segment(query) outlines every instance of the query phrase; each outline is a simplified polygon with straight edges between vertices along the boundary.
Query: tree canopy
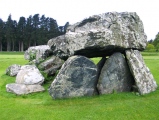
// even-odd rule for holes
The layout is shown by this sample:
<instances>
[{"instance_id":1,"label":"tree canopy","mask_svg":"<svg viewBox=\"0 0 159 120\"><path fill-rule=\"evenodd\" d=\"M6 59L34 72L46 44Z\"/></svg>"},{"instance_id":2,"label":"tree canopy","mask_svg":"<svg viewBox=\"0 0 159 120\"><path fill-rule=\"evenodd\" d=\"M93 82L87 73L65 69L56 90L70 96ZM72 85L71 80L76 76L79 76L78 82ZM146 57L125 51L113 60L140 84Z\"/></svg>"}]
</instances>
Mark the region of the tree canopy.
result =
<instances>
[{"instance_id":1,"label":"tree canopy","mask_svg":"<svg viewBox=\"0 0 159 120\"><path fill-rule=\"evenodd\" d=\"M27 18L23 17L24 16L20 17L18 22L14 20L12 20L12 16L10 15L9 15L7 20L5 23L1 18L0 21L0 51L23 51L27 49L28 47L32 46L41 45L45 45L49 39L56 37L60 35L65 34L66 30L66 28L69 24L68 22L63 26L58 26L57 21L54 19L49 17L45 17L45 15L40 16L39 14L34 14L36 15L31 15Z\"/></svg>"}]
</instances>

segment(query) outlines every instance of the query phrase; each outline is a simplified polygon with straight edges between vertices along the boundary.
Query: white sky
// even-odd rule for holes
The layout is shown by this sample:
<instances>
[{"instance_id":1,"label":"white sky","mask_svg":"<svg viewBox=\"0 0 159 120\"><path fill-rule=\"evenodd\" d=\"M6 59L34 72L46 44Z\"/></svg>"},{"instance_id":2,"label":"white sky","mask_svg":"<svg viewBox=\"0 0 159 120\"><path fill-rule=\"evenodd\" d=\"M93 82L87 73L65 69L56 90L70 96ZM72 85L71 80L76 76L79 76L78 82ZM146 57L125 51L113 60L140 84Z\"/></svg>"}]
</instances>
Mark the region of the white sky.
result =
<instances>
[{"instance_id":1,"label":"white sky","mask_svg":"<svg viewBox=\"0 0 159 120\"><path fill-rule=\"evenodd\" d=\"M28 15L33 15L39 13L41 17L44 13L46 17L51 17L57 20L58 25L64 25L67 21L71 24L83 20L83 19L92 15L99 14L112 11L123 12L127 11L130 12L137 12L137 13L142 21L143 21L145 33L147 34L148 40L153 39L154 39L156 35L159 31L159 0L0 0L0 18L5 21L6 21L10 13L12 15L12 19L18 21L21 16L28 17L30 16Z\"/></svg>"}]
</instances>

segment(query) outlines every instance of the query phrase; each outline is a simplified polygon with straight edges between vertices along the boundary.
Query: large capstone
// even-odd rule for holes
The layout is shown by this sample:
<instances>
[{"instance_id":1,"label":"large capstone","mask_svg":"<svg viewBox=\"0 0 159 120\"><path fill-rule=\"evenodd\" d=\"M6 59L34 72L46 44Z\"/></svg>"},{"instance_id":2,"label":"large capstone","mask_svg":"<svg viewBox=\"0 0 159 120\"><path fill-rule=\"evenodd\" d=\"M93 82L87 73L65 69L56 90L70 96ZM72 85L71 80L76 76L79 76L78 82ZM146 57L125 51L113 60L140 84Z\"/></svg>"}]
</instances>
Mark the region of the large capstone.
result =
<instances>
[{"instance_id":1,"label":"large capstone","mask_svg":"<svg viewBox=\"0 0 159 120\"><path fill-rule=\"evenodd\" d=\"M20 70L21 69L21 65L15 64L14 64L10 66L6 69L6 74L10 76L16 76Z\"/></svg>"},{"instance_id":2,"label":"large capstone","mask_svg":"<svg viewBox=\"0 0 159 120\"><path fill-rule=\"evenodd\" d=\"M92 61L85 57L81 56L72 56L63 64L58 74L52 83L49 89L49 93L54 99L59 98L80 97L78 96L91 96L95 94L96 92L96 82L97 78L96 77L97 73L97 69L95 64Z\"/></svg>"},{"instance_id":3,"label":"large capstone","mask_svg":"<svg viewBox=\"0 0 159 120\"><path fill-rule=\"evenodd\" d=\"M18 73L16 77L16 81L15 82L19 84L24 84L28 85L41 84L44 82L44 78L36 66L32 65L25 65L23 66L22 66L20 71Z\"/></svg>"},{"instance_id":4,"label":"large capstone","mask_svg":"<svg viewBox=\"0 0 159 120\"><path fill-rule=\"evenodd\" d=\"M57 71L58 70L60 69L64 62L63 60L58 57L54 56L53 56L49 58L43 62L39 64L38 68L49 76L50 76L54 75Z\"/></svg>"},{"instance_id":5,"label":"large capstone","mask_svg":"<svg viewBox=\"0 0 159 120\"><path fill-rule=\"evenodd\" d=\"M146 46L147 40L147 38L144 32L143 24L138 15L134 12L124 12L120 13L114 12L110 12L102 14L92 16L88 18L87 18L82 21L68 27L65 35L55 38L52 39L48 41L48 44L54 53L54 55L58 56L63 59L67 59L67 57L75 55L82 55L88 57L102 57L113 54L115 52L120 52L124 53L125 50L130 49L144 50Z\"/></svg>"},{"instance_id":6,"label":"large capstone","mask_svg":"<svg viewBox=\"0 0 159 120\"><path fill-rule=\"evenodd\" d=\"M50 47L47 45L40 45L38 46L34 46L27 48L29 49L25 51L24 57L25 59L30 61L35 60L39 61L42 60L46 59L48 56L49 51L48 53L49 49L50 51Z\"/></svg>"},{"instance_id":7,"label":"large capstone","mask_svg":"<svg viewBox=\"0 0 159 120\"><path fill-rule=\"evenodd\" d=\"M154 78L149 69L146 65L142 57L141 53L137 50L127 50L126 53L126 57L128 61L128 66L129 64L130 69L135 80L135 82L138 92L142 95L147 94L145 93L149 93L156 90L157 86L156 81L155 82Z\"/></svg>"},{"instance_id":8,"label":"large capstone","mask_svg":"<svg viewBox=\"0 0 159 120\"><path fill-rule=\"evenodd\" d=\"M21 84L13 83L9 83L11 84L7 84L6 87L7 92L9 92L13 93L17 95L30 94L28 93L40 92L45 91L44 87L43 87L40 85L29 85Z\"/></svg>"},{"instance_id":9,"label":"large capstone","mask_svg":"<svg viewBox=\"0 0 159 120\"><path fill-rule=\"evenodd\" d=\"M131 74L128 66L126 61L124 57L121 53L117 52L119 53L115 53L107 59L102 69L100 74L99 79L97 86L98 90L100 94L106 94L110 93L117 92L131 91L132 86L134 82L133 78Z\"/></svg>"}]
</instances>

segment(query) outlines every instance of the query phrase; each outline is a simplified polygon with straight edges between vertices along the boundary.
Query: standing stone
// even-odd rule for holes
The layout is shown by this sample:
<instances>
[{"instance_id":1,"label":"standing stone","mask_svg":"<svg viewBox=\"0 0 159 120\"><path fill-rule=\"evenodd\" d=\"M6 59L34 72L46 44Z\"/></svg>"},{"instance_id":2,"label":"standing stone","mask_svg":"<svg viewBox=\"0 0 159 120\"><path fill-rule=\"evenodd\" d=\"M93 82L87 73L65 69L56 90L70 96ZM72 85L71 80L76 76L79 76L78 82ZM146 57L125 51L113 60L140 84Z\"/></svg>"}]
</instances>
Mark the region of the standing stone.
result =
<instances>
[{"instance_id":1,"label":"standing stone","mask_svg":"<svg viewBox=\"0 0 159 120\"><path fill-rule=\"evenodd\" d=\"M60 69L64 62L64 61L59 58L60 57L53 56L52 57L39 64L38 68L45 73L50 76L54 75L57 71L58 70Z\"/></svg>"},{"instance_id":2,"label":"standing stone","mask_svg":"<svg viewBox=\"0 0 159 120\"><path fill-rule=\"evenodd\" d=\"M27 85L23 84L11 83L12 84L7 84L6 87L7 92L9 92L19 95L27 94L37 92L41 92L46 90L40 85Z\"/></svg>"},{"instance_id":3,"label":"standing stone","mask_svg":"<svg viewBox=\"0 0 159 120\"><path fill-rule=\"evenodd\" d=\"M90 60L88 58L81 56L71 56L62 66L62 67L59 72L55 79L52 83L49 89L49 93L54 99L59 98L80 97L78 96L91 96L95 93L96 83L95 85L97 78L96 80L97 70L96 65Z\"/></svg>"},{"instance_id":4,"label":"standing stone","mask_svg":"<svg viewBox=\"0 0 159 120\"><path fill-rule=\"evenodd\" d=\"M20 70L21 66L21 65L14 64L10 66L6 69L6 74L10 76L16 76Z\"/></svg>"},{"instance_id":5,"label":"standing stone","mask_svg":"<svg viewBox=\"0 0 159 120\"><path fill-rule=\"evenodd\" d=\"M156 90L157 86L156 81L155 82L154 78L149 69L146 65L142 57L141 53L137 50L128 50L126 51L126 55L128 62L128 66L129 64L130 69L135 80L136 85L139 93L142 95L147 94L145 93L149 93Z\"/></svg>"},{"instance_id":6,"label":"standing stone","mask_svg":"<svg viewBox=\"0 0 159 120\"><path fill-rule=\"evenodd\" d=\"M134 81L127 64L125 59L123 55L120 53L115 53L109 57L106 61L101 71L101 72L97 86L98 90L100 94L106 94L115 92L119 92L130 91L132 87Z\"/></svg>"},{"instance_id":7,"label":"standing stone","mask_svg":"<svg viewBox=\"0 0 159 120\"><path fill-rule=\"evenodd\" d=\"M20 71L18 73L16 77L16 83L30 85L38 84L42 84L44 82L44 78L40 72L37 68L36 66L32 65L25 65L23 66L22 66Z\"/></svg>"},{"instance_id":8,"label":"standing stone","mask_svg":"<svg viewBox=\"0 0 159 120\"><path fill-rule=\"evenodd\" d=\"M134 12L124 12L120 13L114 12L109 12L103 14L90 16L90 17L83 20L82 21L75 24L69 26L65 35L52 39L48 41L48 44L54 53L54 55L58 56L62 59L65 55L65 59L70 56L76 55L80 55L88 57L101 57L108 56L114 53L115 52L120 52L124 53L125 50L134 48L132 49L144 50L146 46L147 41L147 37L144 32L143 24L138 15Z\"/></svg>"}]
</instances>

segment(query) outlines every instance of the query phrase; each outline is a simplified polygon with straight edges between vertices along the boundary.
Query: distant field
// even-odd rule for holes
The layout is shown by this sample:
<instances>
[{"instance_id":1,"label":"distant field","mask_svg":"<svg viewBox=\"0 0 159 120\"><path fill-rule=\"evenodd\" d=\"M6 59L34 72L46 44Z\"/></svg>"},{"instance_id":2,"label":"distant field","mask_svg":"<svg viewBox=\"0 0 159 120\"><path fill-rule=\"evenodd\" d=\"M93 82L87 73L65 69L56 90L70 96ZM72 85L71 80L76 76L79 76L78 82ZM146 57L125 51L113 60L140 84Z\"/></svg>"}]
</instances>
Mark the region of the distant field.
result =
<instances>
[{"instance_id":1,"label":"distant field","mask_svg":"<svg viewBox=\"0 0 159 120\"><path fill-rule=\"evenodd\" d=\"M67 99L57 100L53 100L49 95L47 90L52 81L50 81L44 85L46 91L44 92L31 94L27 95L17 96L11 93L7 93L5 87L6 84L15 82L15 77L10 77L5 75L5 71L8 66L14 64L19 64L24 65L29 61L24 60L24 53L14 52L0 52L0 120L159 120L159 89L152 93L143 96L139 96L134 93L130 92L121 93L117 93L106 95L87 97ZM159 86L159 54L155 52L142 52L146 64L150 69ZM96 63L101 59L99 58L93 58L92 60Z\"/></svg>"}]
</instances>

